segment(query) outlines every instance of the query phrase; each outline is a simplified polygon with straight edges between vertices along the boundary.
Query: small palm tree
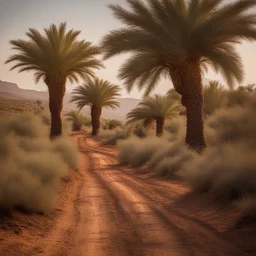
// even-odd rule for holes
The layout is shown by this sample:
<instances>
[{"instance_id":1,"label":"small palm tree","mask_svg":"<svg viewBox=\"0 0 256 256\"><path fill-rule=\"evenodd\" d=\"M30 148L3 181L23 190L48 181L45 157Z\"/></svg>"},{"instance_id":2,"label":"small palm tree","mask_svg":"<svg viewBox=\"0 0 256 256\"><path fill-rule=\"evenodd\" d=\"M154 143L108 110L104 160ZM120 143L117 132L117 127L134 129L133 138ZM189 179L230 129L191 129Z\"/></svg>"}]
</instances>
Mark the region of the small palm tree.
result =
<instances>
[{"instance_id":1,"label":"small palm tree","mask_svg":"<svg viewBox=\"0 0 256 256\"><path fill-rule=\"evenodd\" d=\"M80 131L83 125L87 125L90 122L88 118L87 118L81 113L77 111L71 111L65 114L66 120L72 122L72 130L75 131Z\"/></svg>"},{"instance_id":2,"label":"small palm tree","mask_svg":"<svg viewBox=\"0 0 256 256\"><path fill-rule=\"evenodd\" d=\"M120 96L119 91L120 90L119 86L111 84L110 82L99 79L98 78L94 79L87 78L84 85L80 86L73 90L72 95L70 102L75 102L80 111L84 106L90 106L91 110L92 134L93 136L98 134L100 126L100 118L102 111L102 107L115 109L115 108L119 107L119 103L116 98L116 97Z\"/></svg>"},{"instance_id":3,"label":"small palm tree","mask_svg":"<svg viewBox=\"0 0 256 256\"><path fill-rule=\"evenodd\" d=\"M203 109L205 114L210 115L216 110L220 108L225 106L227 102L227 95L228 93L221 84L217 81L210 81L208 85L204 88L203 94L204 98L204 109Z\"/></svg>"},{"instance_id":4,"label":"small palm tree","mask_svg":"<svg viewBox=\"0 0 256 256\"><path fill-rule=\"evenodd\" d=\"M243 77L243 69L241 58L233 45L244 39L251 40L256 40L256 15L249 11L256 5L256 0L239 0L226 4L224 0L150 0L146 1L136 0L127 0L130 10L118 5L110 5L115 17L125 25L123 28L112 31L104 37L101 44L105 53L105 59L124 53L130 53L131 56L120 69L119 78L124 80L128 91L132 89L136 83L139 88L146 88L145 95L149 94L155 87L161 77L170 77L175 89L182 97L182 104L186 107L187 123L186 143L191 147L200 150L204 149L206 145L204 134L203 102L202 72L209 65L222 74L230 85L235 81L241 81Z\"/></svg>"},{"instance_id":5,"label":"small palm tree","mask_svg":"<svg viewBox=\"0 0 256 256\"><path fill-rule=\"evenodd\" d=\"M78 82L79 77L83 78L94 75L93 70L101 68L102 66L101 62L94 57L100 54L100 49L89 42L83 40L79 41L77 38L81 31L72 30L66 31L66 23L61 23L58 28L56 25L51 25L48 29L44 29L45 35L41 34L37 29L30 29L26 34L30 40L13 40L10 42L17 54L12 55L5 63L16 62L16 63L11 69L11 70L19 68L19 72L28 71L34 71L36 83L42 78L48 88L49 94L49 106L51 114L51 130L50 134L51 138L61 135L62 131L61 113L63 106L63 99L65 92L67 79L71 82Z\"/></svg>"},{"instance_id":6,"label":"small palm tree","mask_svg":"<svg viewBox=\"0 0 256 256\"><path fill-rule=\"evenodd\" d=\"M252 92L255 91L255 84L249 84L246 86L239 86L238 89L240 91Z\"/></svg>"},{"instance_id":7,"label":"small palm tree","mask_svg":"<svg viewBox=\"0 0 256 256\"><path fill-rule=\"evenodd\" d=\"M172 119L178 116L179 114L180 108L181 106L169 96L153 95L155 96L149 96L145 98L139 103L137 107L130 111L127 115L127 124L140 121L144 121L148 122L150 120L155 120L156 124L156 135L160 137L163 133L164 125L166 119Z\"/></svg>"}]
</instances>

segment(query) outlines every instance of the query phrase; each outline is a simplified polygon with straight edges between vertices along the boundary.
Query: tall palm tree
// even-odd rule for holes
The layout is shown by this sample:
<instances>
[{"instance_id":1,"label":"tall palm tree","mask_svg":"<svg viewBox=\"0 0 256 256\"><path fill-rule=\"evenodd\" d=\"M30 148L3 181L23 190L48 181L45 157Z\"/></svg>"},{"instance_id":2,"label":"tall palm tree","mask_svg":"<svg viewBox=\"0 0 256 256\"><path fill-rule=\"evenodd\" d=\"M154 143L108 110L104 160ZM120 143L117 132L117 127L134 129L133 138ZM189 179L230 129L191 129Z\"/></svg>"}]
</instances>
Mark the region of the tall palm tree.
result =
<instances>
[{"instance_id":1,"label":"tall palm tree","mask_svg":"<svg viewBox=\"0 0 256 256\"><path fill-rule=\"evenodd\" d=\"M120 90L119 86L111 84L110 82L102 80L97 78L93 79L87 78L84 85L78 87L73 90L72 95L70 102L75 102L80 111L84 106L90 106L91 110L92 134L93 136L98 134L100 126L100 118L102 111L102 107L115 109L115 108L119 107L119 103L116 98L116 97L120 96L119 91Z\"/></svg>"},{"instance_id":2,"label":"tall palm tree","mask_svg":"<svg viewBox=\"0 0 256 256\"><path fill-rule=\"evenodd\" d=\"M236 81L241 81L243 77L243 68L240 57L233 45L244 39L251 40L256 40L256 15L250 12L256 4L256 0L239 0L226 4L224 0L150 0L146 2L139 0L127 0L130 9L117 5L110 5L115 17L121 21L125 26L110 32L104 37L101 43L105 53L105 59L124 53L130 53L131 55L120 69L118 77L124 81L129 92L135 84L140 88L146 88L145 94L150 93L154 88L161 77L171 77L175 89L182 97L182 104L186 107L187 123L186 143L191 147L202 151L206 145L204 134L202 79L202 72L209 65L222 74L230 85Z\"/></svg>"},{"instance_id":3,"label":"tall palm tree","mask_svg":"<svg viewBox=\"0 0 256 256\"><path fill-rule=\"evenodd\" d=\"M160 136L163 134L164 124L166 119L172 119L178 116L179 114L180 108L180 104L179 104L170 97L168 96L155 95L153 96L149 96L145 98L139 103L137 107L130 111L127 115L127 122L128 124L134 122L140 121L144 121L155 120L156 124L156 136Z\"/></svg>"},{"instance_id":4,"label":"tall palm tree","mask_svg":"<svg viewBox=\"0 0 256 256\"><path fill-rule=\"evenodd\" d=\"M41 78L48 87L49 95L49 106L51 114L51 130L50 135L52 139L62 134L61 112L63 107L63 99L65 92L67 79L71 82L78 82L79 77L84 78L88 76L94 76L94 69L98 69L102 67L101 62L95 58L100 53L100 49L89 42L82 40L81 41L77 38L81 31L73 30L66 31L66 23L61 23L58 28L56 25L52 25L48 28L44 30L45 34L41 34L38 30L30 28L26 35L28 36L28 40L12 40L10 42L17 54L12 55L5 63L16 62L16 64L10 69L12 70L18 68L19 72L28 71L34 71L35 79L37 83Z\"/></svg>"}]
</instances>

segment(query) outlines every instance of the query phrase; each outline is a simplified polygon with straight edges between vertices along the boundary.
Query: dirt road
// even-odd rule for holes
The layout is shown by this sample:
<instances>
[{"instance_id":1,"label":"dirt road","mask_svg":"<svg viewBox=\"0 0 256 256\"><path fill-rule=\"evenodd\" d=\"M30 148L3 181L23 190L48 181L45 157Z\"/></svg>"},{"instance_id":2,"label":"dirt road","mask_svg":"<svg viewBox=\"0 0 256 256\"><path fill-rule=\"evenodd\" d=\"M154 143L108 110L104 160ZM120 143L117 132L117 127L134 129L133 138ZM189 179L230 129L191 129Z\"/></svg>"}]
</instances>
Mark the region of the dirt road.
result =
<instances>
[{"instance_id":1,"label":"dirt road","mask_svg":"<svg viewBox=\"0 0 256 256\"><path fill-rule=\"evenodd\" d=\"M132 256L144 255L149 256L214 256L241 255L236 245L229 242L222 237L220 231L227 229L230 223L224 220L226 213L224 208L218 213L219 209L201 201L189 197L187 187L178 183L148 179L147 176L137 175L130 170L117 165L115 150L98 146L97 142L89 138L76 137L80 152L80 168L75 181L63 200L61 212L56 222L51 230L47 231L33 242L28 245L20 246L19 255L12 246L15 240L6 240L5 247L2 246L3 256L24 255L71 256L113 256L117 255Z\"/></svg>"}]
</instances>

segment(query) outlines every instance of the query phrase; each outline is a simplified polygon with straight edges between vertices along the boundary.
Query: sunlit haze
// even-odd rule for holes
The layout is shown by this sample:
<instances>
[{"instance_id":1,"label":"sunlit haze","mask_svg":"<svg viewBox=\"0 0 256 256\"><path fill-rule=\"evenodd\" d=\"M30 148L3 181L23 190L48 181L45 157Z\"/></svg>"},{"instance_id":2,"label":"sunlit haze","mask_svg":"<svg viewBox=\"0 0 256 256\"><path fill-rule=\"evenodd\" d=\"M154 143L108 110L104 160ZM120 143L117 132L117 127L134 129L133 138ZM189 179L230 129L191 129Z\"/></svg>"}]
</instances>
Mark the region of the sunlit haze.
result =
<instances>
[{"instance_id":1,"label":"sunlit haze","mask_svg":"<svg viewBox=\"0 0 256 256\"><path fill-rule=\"evenodd\" d=\"M46 27L53 23L57 25L62 22L66 22L68 29L76 29L81 30L80 39L84 39L92 42L98 44L102 37L109 31L122 25L113 16L107 5L113 3L125 5L125 0L98 0L94 1L78 0L46 0L42 1L38 0L0 0L0 29L1 33L0 44L0 80L17 83L22 88L41 90L47 90L42 81L37 85L35 84L32 72L19 74L17 70L9 71L11 65L5 65L4 62L10 55L14 53L10 48L9 41L12 39L26 39L25 34L29 28L35 28L41 31ZM243 59L245 74L244 84L252 83L256 82L255 65L256 43L249 43L245 42L237 47ZM123 88L122 93L122 97L133 97L138 98L142 95L137 90L133 90L129 95L122 86L122 82L117 79L117 72L125 57L119 56L105 62L105 69L98 71L97 75L114 83L119 84ZM155 92L159 93L163 93L170 88L172 82L164 81L158 87ZM205 77L208 79L221 79L214 72L210 71ZM74 85L68 84L68 91L71 91Z\"/></svg>"}]
</instances>

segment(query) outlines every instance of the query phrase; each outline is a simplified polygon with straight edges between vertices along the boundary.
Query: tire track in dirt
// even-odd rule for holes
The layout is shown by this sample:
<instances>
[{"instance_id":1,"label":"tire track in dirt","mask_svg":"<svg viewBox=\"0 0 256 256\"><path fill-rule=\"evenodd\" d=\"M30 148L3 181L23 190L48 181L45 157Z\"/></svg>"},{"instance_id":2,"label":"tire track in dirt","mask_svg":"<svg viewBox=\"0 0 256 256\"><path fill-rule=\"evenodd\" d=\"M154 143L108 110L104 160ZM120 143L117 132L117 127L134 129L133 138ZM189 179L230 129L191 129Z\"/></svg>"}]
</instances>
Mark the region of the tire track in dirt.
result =
<instances>
[{"instance_id":1,"label":"tire track in dirt","mask_svg":"<svg viewBox=\"0 0 256 256\"><path fill-rule=\"evenodd\" d=\"M118 194L118 192L127 196L124 200L130 201L134 205L144 203L144 206L139 205L139 211L150 212L150 216L153 212L157 217L159 222L164 223L165 226L168 227L168 231L163 231L167 237L170 229L175 235L177 240L176 245L181 245L187 247L187 252L182 251L181 255L216 255L216 247L219 251L219 255L234 255L237 251L230 245L218 237L216 232L208 226L204 225L203 223L199 223L190 217L173 211L171 212L164 209L163 204L158 203L164 201L162 200L167 198L158 192L160 191L151 191L147 188L148 184L136 180L132 177L117 170L110 170L108 166L114 163L109 155L104 155L105 152L98 150L98 153L92 153L97 160L102 162L101 165L105 165L105 171L99 174L101 168L97 168L97 173L107 184L115 184L110 187ZM151 255L163 255L157 252ZM171 252L165 255L176 255ZM140 220L143 227L143 219ZM155 223L155 226L162 225ZM155 237L153 233L150 237ZM113 186L117 186L114 190ZM147 225L146 221L144 225ZM174 250L178 251L177 248ZM164 251L166 252L166 247Z\"/></svg>"},{"instance_id":2,"label":"tire track in dirt","mask_svg":"<svg viewBox=\"0 0 256 256\"><path fill-rule=\"evenodd\" d=\"M97 176L93 159L88 154L80 153L80 172L83 177L83 182L80 183L72 203L67 201L72 207L68 214L61 218L52 233L53 235L56 234L55 239L50 239L51 235L45 240L51 242L44 251L44 255L59 256L63 256L72 255L76 256L113 255L139 255L144 256L144 252L137 247L141 242L137 231L131 224L130 220L119 204L118 199ZM77 143L81 143L80 137Z\"/></svg>"},{"instance_id":3,"label":"tire track in dirt","mask_svg":"<svg viewBox=\"0 0 256 256\"><path fill-rule=\"evenodd\" d=\"M85 156L88 160L88 168L85 168L86 176L87 180L86 185L86 191L82 196L85 209L86 207L84 214L81 214L81 219L84 221L80 223L78 231L77 238L82 237L83 239L80 244L82 248L79 255L144 255L143 252L136 247L140 240L136 231L128 225L129 221L126 217L119 204L117 199L105 185L99 180L95 174L95 167L93 159L89 155Z\"/></svg>"},{"instance_id":4,"label":"tire track in dirt","mask_svg":"<svg viewBox=\"0 0 256 256\"><path fill-rule=\"evenodd\" d=\"M142 242L139 246L145 253L145 255L170 255L174 256L183 255L193 256L195 255L191 249L187 246L183 248L184 237L176 234L181 231L171 229L153 212L148 203L142 196L120 182L118 175L111 175L115 171L111 169L107 171L101 172L105 169L101 167L107 163L102 155L98 155L94 153L91 153L95 162L99 162L95 172L102 181L103 182L108 185L115 195L118 195L120 201L128 216L129 215L134 227L138 229L139 233L142 238Z\"/></svg>"}]
</instances>

